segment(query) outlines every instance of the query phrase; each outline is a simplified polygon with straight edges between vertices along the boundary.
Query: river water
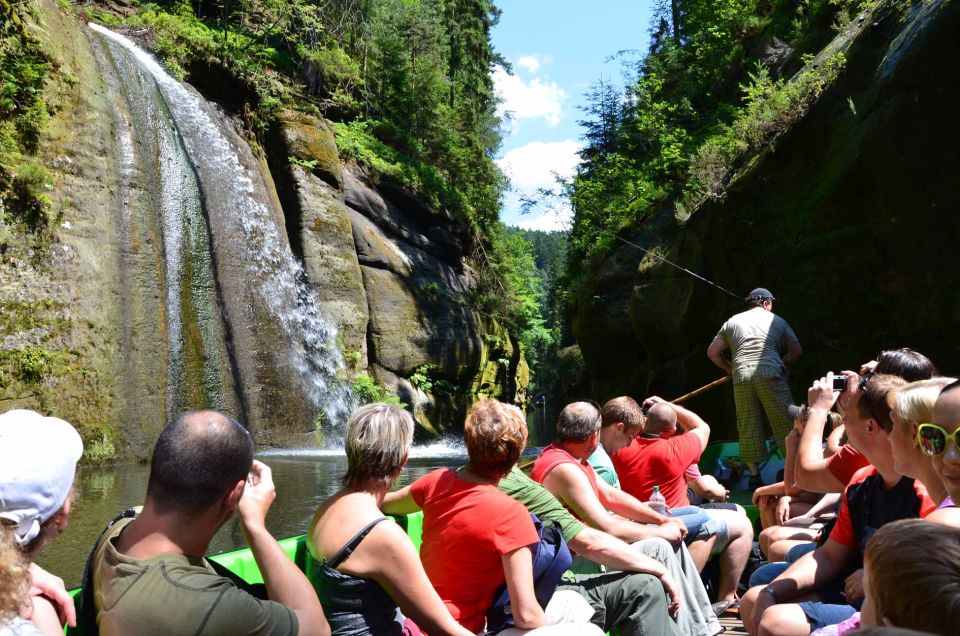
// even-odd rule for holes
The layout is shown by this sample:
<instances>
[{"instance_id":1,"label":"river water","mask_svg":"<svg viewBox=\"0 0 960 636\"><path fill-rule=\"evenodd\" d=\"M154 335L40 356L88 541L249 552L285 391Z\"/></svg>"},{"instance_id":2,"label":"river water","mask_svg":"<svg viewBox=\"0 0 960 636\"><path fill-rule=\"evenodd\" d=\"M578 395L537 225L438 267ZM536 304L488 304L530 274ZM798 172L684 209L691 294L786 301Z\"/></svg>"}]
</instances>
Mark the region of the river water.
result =
<instances>
[{"instance_id":1,"label":"river water","mask_svg":"<svg viewBox=\"0 0 960 636\"><path fill-rule=\"evenodd\" d=\"M84 467L78 472L69 526L64 533L44 549L37 560L41 566L63 578L69 587L79 585L89 550L107 523L126 508L142 504L149 472L149 464L134 463L102 467ZM284 538L305 532L319 503L338 490L347 465L343 451L319 449L273 450L259 452L256 457L271 467L278 494L267 518L267 527L276 538ZM464 464L467 458L462 440L450 439L434 443L414 446L408 463L394 487L399 488L440 467L456 467ZM234 517L220 529L210 546L211 553L233 550L246 545L238 522ZM545 430L538 417L530 417L531 440L525 455L536 455L538 447L552 440L552 433Z\"/></svg>"}]
</instances>

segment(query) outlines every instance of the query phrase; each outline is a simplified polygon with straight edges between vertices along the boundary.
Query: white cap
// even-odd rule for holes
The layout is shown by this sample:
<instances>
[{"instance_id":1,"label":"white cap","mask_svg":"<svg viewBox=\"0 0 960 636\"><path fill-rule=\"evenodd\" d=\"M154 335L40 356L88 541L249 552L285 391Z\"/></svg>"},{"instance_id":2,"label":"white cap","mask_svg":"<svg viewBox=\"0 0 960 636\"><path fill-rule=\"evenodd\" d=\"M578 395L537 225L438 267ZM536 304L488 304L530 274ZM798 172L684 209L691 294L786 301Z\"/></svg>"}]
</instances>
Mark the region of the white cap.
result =
<instances>
[{"instance_id":1,"label":"white cap","mask_svg":"<svg viewBox=\"0 0 960 636\"><path fill-rule=\"evenodd\" d=\"M45 417L33 411L20 409L0 414L0 518L14 522L14 536L21 545L25 545L38 536L41 526L62 508L72 488L77 463L83 452L82 440L77 432L69 423L55 417Z\"/></svg>"}]
</instances>

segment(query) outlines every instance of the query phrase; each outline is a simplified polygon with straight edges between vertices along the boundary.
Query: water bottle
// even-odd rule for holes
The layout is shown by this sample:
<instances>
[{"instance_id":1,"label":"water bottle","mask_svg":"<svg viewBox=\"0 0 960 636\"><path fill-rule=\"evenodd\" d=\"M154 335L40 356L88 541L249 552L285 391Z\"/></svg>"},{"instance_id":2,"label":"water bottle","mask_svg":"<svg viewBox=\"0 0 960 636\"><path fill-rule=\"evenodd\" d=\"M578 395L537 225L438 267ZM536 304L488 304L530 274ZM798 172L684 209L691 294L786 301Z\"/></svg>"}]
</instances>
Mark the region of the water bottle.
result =
<instances>
[{"instance_id":1,"label":"water bottle","mask_svg":"<svg viewBox=\"0 0 960 636\"><path fill-rule=\"evenodd\" d=\"M659 486L654 486L653 491L647 504L656 512L662 515L669 516L669 509L667 506L665 498L660 492Z\"/></svg>"}]
</instances>

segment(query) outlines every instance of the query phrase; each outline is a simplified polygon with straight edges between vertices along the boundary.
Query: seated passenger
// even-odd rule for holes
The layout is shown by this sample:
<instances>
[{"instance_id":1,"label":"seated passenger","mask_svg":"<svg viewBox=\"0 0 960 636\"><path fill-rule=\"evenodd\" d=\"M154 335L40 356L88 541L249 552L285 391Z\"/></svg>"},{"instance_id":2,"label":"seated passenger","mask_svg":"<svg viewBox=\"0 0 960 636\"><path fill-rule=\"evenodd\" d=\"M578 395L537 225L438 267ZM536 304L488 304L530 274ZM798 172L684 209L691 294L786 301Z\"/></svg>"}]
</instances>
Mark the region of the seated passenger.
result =
<instances>
[{"instance_id":1,"label":"seated passenger","mask_svg":"<svg viewBox=\"0 0 960 636\"><path fill-rule=\"evenodd\" d=\"M495 592L506 583L515 628L500 633L517 634L532 628L532 634L602 633L602 629L619 628L622 634L679 634L668 614L668 600L660 581L652 576L638 574L628 578L646 581L644 587L622 588L616 606L609 606L605 588L561 584L544 610L535 597L530 547L540 541L527 509L496 488L501 478L511 471L525 445L527 429L520 410L493 400L484 400L474 405L463 428L470 463L459 470L439 469L385 498L384 511L401 515L423 508L424 522L421 556L427 575L453 616L463 625L476 633L484 629L486 614L493 604ZM586 606L587 619L562 620L567 608L576 616L580 605ZM600 575L626 580L621 575Z\"/></svg>"},{"instance_id":2,"label":"seated passenger","mask_svg":"<svg viewBox=\"0 0 960 636\"><path fill-rule=\"evenodd\" d=\"M890 444L890 410L886 400L888 392L906 383L899 377L880 374L871 375L862 382L849 381L843 394L832 390L832 373L813 384L807 396L812 418L818 411L825 414L838 399L846 402L845 426L850 441L873 465L858 471L845 490L836 523L824 544L799 559L767 585L751 588L743 598L741 613L750 634L807 635L814 629L837 624L851 617L863 598L862 556L867 542L874 532L886 524L901 519L927 516L935 507L922 484L895 471ZM770 564L757 570L756 577L766 568L776 567L781 564Z\"/></svg>"},{"instance_id":3,"label":"seated passenger","mask_svg":"<svg viewBox=\"0 0 960 636\"><path fill-rule=\"evenodd\" d=\"M729 490L725 487L712 475L703 475L699 469L697 463L693 463L687 469L684 474L688 489L688 498L692 505L701 505L711 503L725 503L729 498Z\"/></svg>"},{"instance_id":4,"label":"seated passenger","mask_svg":"<svg viewBox=\"0 0 960 636\"><path fill-rule=\"evenodd\" d=\"M401 528L384 517L379 508L386 494L406 463L413 436L413 419L406 411L387 404L371 404L359 408L350 416L344 437L347 471L343 479L344 487L322 504L315 515L308 533L307 573L315 587L334 636L396 636L419 633L415 626L405 625L404 615L429 634L467 636L473 634L454 620L431 585L410 539Z\"/></svg>"},{"instance_id":5,"label":"seated passenger","mask_svg":"<svg viewBox=\"0 0 960 636\"><path fill-rule=\"evenodd\" d=\"M960 623L960 531L954 528L918 520L896 521L881 528L870 541L865 556L864 599L861 622L864 627L886 626L911 629L930 634L955 634Z\"/></svg>"},{"instance_id":6,"label":"seated passenger","mask_svg":"<svg viewBox=\"0 0 960 636\"><path fill-rule=\"evenodd\" d=\"M720 554L720 579L717 596L718 602L729 604L735 602L737 588L752 548L753 534L752 524L742 510L702 509L690 505L687 495L685 473L688 467L698 461L709 440L710 428L699 416L681 406L669 403L657 397L650 397L642 405L648 409L643 432L626 447L614 453L612 458L624 491L642 502L648 500L655 485L659 486L672 515L688 524L690 537L717 536L717 543L711 550ZM691 553L702 568L710 554L710 550L700 552L698 542L689 543ZM678 423L684 434L675 435Z\"/></svg>"},{"instance_id":7,"label":"seated passenger","mask_svg":"<svg viewBox=\"0 0 960 636\"><path fill-rule=\"evenodd\" d=\"M797 485L805 490L822 493L841 493L856 471L869 464L860 451L849 444L845 444L832 456L826 457L821 442L827 416L818 414L808 420L798 446L796 474ZM869 374L884 374L897 376L909 382L930 378L938 374L935 365L924 355L906 348L882 351L876 360L861 365L860 376L852 372L846 372L848 380L858 382L861 376L865 377ZM843 415L846 406L841 402L837 406Z\"/></svg>"},{"instance_id":8,"label":"seated passenger","mask_svg":"<svg viewBox=\"0 0 960 636\"><path fill-rule=\"evenodd\" d=\"M948 496L938 507L942 509L956 506L955 502L960 501L960 446L958 442L957 431L960 427L960 390L960 382L954 382L943 389L936 402L929 425L918 426L918 440L921 450L927 455L942 483Z\"/></svg>"},{"instance_id":9,"label":"seated passenger","mask_svg":"<svg viewBox=\"0 0 960 636\"><path fill-rule=\"evenodd\" d=\"M938 509L929 515L925 520L960 527L960 511L949 498L947 489L930 459L921 449L917 434L920 424L931 421L933 410L942 389L954 382L954 378L939 377L911 383L892 391L888 397L893 424L893 429L890 436L895 468L899 472L923 483L934 502L938 504Z\"/></svg>"},{"instance_id":10,"label":"seated passenger","mask_svg":"<svg viewBox=\"0 0 960 636\"><path fill-rule=\"evenodd\" d=\"M265 528L265 517L276 494L269 466L253 459L254 446L249 432L234 419L213 411L194 411L179 416L165 426L154 448L143 511L136 519L122 519L109 528L96 547L92 573L97 620L101 635L246 634L327 635L331 633L312 585ZM217 572L203 557L216 531L235 514L264 579L269 600L260 600Z\"/></svg>"},{"instance_id":11,"label":"seated passenger","mask_svg":"<svg viewBox=\"0 0 960 636\"><path fill-rule=\"evenodd\" d=\"M63 620L75 626L75 615L72 602L59 581L31 563L40 550L64 531L68 522L76 464L83 452L82 440L75 429L65 421L26 410L13 410L0 415L0 633L22 636L63 636ZM42 578L43 595L31 595L30 590Z\"/></svg>"}]
</instances>

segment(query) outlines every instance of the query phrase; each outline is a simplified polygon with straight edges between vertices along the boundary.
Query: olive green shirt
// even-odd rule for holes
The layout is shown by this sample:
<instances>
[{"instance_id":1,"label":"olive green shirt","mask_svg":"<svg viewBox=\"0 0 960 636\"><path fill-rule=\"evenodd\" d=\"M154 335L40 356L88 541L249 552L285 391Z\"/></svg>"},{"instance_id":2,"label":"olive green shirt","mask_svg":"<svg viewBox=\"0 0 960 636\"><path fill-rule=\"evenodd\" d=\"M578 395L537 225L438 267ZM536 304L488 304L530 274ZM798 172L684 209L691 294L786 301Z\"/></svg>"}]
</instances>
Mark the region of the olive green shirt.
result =
<instances>
[{"instance_id":1,"label":"olive green shirt","mask_svg":"<svg viewBox=\"0 0 960 636\"><path fill-rule=\"evenodd\" d=\"M726 342L731 351L731 357L734 379L738 381L756 379L779 377L786 373L782 358L789 345L799 341L788 323L782 318L770 311L757 307L733 316L722 325L715 338Z\"/></svg>"},{"instance_id":2,"label":"olive green shirt","mask_svg":"<svg viewBox=\"0 0 960 636\"><path fill-rule=\"evenodd\" d=\"M518 467L514 466L509 474L499 481L499 489L525 506L530 513L534 514L543 521L550 520L557 522L560 526L565 541L569 543L573 538L585 528L584 524L575 518L552 493L523 473Z\"/></svg>"},{"instance_id":3,"label":"olive green shirt","mask_svg":"<svg viewBox=\"0 0 960 636\"><path fill-rule=\"evenodd\" d=\"M94 597L100 634L104 636L137 634L143 636L202 634L209 635L297 635L298 622L294 612L279 603L260 600L237 587L233 582L217 574L205 560L169 553L142 560L129 558L116 550L116 541L123 529L132 520L121 520L108 531L97 550L93 567Z\"/></svg>"}]
</instances>

